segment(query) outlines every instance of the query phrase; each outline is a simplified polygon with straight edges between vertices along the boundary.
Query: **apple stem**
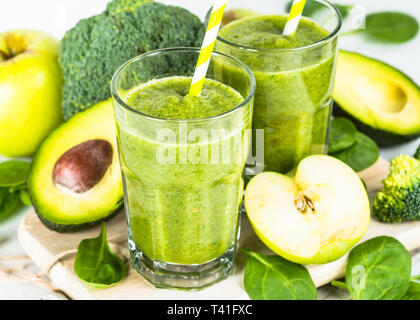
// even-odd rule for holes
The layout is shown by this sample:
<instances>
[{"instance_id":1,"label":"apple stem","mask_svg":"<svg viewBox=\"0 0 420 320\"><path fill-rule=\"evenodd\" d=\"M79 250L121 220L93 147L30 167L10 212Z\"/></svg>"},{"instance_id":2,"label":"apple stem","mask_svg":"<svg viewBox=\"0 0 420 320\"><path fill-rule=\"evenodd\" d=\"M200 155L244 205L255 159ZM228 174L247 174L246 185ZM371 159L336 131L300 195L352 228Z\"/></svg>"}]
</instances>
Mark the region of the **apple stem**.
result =
<instances>
[{"instance_id":1,"label":"apple stem","mask_svg":"<svg viewBox=\"0 0 420 320\"><path fill-rule=\"evenodd\" d=\"M8 54L5 52L1 50L0 51L0 60L7 60L8 58Z\"/></svg>"}]
</instances>

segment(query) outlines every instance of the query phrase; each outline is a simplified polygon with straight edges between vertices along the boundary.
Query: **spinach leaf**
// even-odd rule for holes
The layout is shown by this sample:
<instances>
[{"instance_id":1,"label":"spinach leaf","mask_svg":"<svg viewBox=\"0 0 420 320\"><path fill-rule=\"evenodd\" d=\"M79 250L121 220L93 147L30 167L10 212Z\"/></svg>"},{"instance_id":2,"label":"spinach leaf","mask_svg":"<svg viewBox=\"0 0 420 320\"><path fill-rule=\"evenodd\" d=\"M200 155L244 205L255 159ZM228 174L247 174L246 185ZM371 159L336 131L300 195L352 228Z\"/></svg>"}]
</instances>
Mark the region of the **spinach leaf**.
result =
<instances>
[{"instance_id":1,"label":"spinach leaf","mask_svg":"<svg viewBox=\"0 0 420 320\"><path fill-rule=\"evenodd\" d=\"M353 300L389 300L400 299L406 292L410 284L411 262L411 256L404 246L395 238L384 236L380 236L362 243L354 248L349 255L345 278L347 287Z\"/></svg>"},{"instance_id":2,"label":"spinach leaf","mask_svg":"<svg viewBox=\"0 0 420 320\"><path fill-rule=\"evenodd\" d=\"M100 235L96 238L82 240L79 244L76 257L74 264L74 271L78 277L86 283L97 288L105 288L114 285L123 279L126 273L126 267L123 261L110 248L107 242L106 235L106 227L103 222L101 229Z\"/></svg>"},{"instance_id":3,"label":"spinach leaf","mask_svg":"<svg viewBox=\"0 0 420 320\"><path fill-rule=\"evenodd\" d=\"M30 163L25 162L21 161L9 161L0 163L0 187L13 187L26 184L27 175L28 175L30 167Z\"/></svg>"},{"instance_id":4,"label":"spinach leaf","mask_svg":"<svg viewBox=\"0 0 420 320\"><path fill-rule=\"evenodd\" d=\"M389 43L401 43L410 40L416 36L419 30L419 25L417 21L413 16L400 12L376 12L378 13L373 13L366 16L366 29L360 31L365 33L370 37L378 41Z\"/></svg>"},{"instance_id":5,"label":"spinach leaf","mask_svg":"<svg viewBox=\"0 0 420 320\"><path fill-rule=\"evenodd\" d=\"M307 0L305 4L304 10L303 10L302 14L303 16L307 16L309 17L313 15L318 11L324 7L323 5L316 1L312 0ZM293 3L293 0L291 0L286 4L286 8L285 9L287 13L289 13Z\"/></svg>"},{"instance_id":6,"label":"spinach leaf","mask_svg":"<svg viewBox=\"0 0 420 320\"><path fill-rule=\"evenodd\" d=\"M317 12L324 8L325 8L325 6L316 1L312 0L307 0L303 11L303 16L311 17L312 16ZM346 18L354 6L352 5L345 5L335 4L334 2L334 5L340 12L343 18ZM290 12L293 2L293 0L290 0L286 5L286 9L285 7L286 12Z\"/></svg>"},{"instance_id":7,"label":"spinach leaf","mask_svg":"<svg viewBox=\"0 0 420 320\"><path fill-rule=\"evenodd\" d=\"M414 277L412 277L409 287L407 291L404 295L400 300L420 300L420 275Z\"/></svg>"},{"instance_id":8,"label":"spinach leaf","mask_svg":"<svg viewBox=\"0 0 420 320\"><path fill-rule=\"evenodd\" d=\"M28 193L27 189L21 189L19 192L20 198L23 204L29 206L33 205L32 204L29 193Z\"/></svg>"},{"instance_id":9,"label":"spinach leaf","mask_svg":"<svg viewBox=\"0 0 420 320\"><path fill-rule=\"evenodd\" d=\"M350 148L329 154L332 156L342 161L351 167L354 171L360 171L365 169L369 167L375 163L379 157L379 149L376 143L372 139L365 135L357 131L356 137L356 141Z\"/></svg>"},{"instance_id":10,"label":"spinach leaf","mask_svg":"<svg viewBox=\"0 0 420 320\"><path fill-rule=\"evenodd\" d=\"M348 290L347 288L347 284L344 282L336 280L333 280L330 284L336 287L343 289Z\"/></svg>"},{"instance_id":11,"label":"spinach leaf","mask_svg":"<svg viewBox=\"0 0 420 320\"><path fill-rule=\"evenodd\" d=\"M244 278L244 286L250 298L254 300L317 300L317 290L307 270L302 266L286 260L278 256L264 256L240 247L240 251L248 257Z\"/></svg>"},{"instance_id":12,"label":"spinach leaf","mask_svg":"<svg viewBox=\"0 0 420 320\"><path fill-rule=\"evenodd\" d=\"M335 118L331 121L329 137L329 144L328 149L329 153L332 153L346 149L352 146L356 141L357 130L354 124L346 118L340 117L339 118Z\"/></svg>"},{"instance_id":13,"label":"spinach leaf","mask_svg":"<svg viewBox=\"0 0 420 320\"><path fill-rule=\"evenodd\" d=\"M19 194L18 192L10 192L8 188L0 188L0 221L4 220L5 219L15 212L15 211L18 207L20 203L20 199Z\"/></svg>"},{"instance_id":14,"label":"spinach leaf","mask_svg":"<svg viewBox=\"0 0 420 320\"><path fill-rule=\"evenodd\" d=\"M347 17L350 12L354 7L354 5L346 5L334 4L334 5L340 12L344 20Z\"/></svg>"}]
</instances>

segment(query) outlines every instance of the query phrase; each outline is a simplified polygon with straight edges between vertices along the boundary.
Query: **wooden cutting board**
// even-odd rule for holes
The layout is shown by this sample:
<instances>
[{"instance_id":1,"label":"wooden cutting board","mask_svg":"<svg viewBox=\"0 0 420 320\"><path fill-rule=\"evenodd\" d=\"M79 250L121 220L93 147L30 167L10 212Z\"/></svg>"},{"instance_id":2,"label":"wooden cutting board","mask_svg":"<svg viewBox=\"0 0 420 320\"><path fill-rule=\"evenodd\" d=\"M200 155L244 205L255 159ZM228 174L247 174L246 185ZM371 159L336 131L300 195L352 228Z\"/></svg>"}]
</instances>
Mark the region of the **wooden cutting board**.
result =
<instances>
[{"instance_id":1,"label":"wooden cutting board","mask_svg":"<svg viewBox=\"0 0 420 320\"><path fill-rule=\"evenodd\" d=\"M243 275L245 263L245 257L239 255L235 265L233 276L219 283L200 291L182 291L166 289L157 289L149 283L132 269L130 269L126 278L116 286L105 289L94 289L82 283L73 272L74 255L69 255L53 266L49 272L49 276L55 286L61 289L70 297L74 299L215 299L249 299L243 288ZM60 234L47 229L39 220L34 212L30 211L24 216L19 227L18 233L21 244L29 256L41 269L45 269L56 257L69 250L74 250L82 239L96 237L99 233L99 227L90 230L69 234ZM388 235L398 238L410 251L420 247L420 222L414 222L399 224L383 224L372 219L370 226L362 241L381 235ZM311 265L307 267L317 287L324 285L335 279L343 277L346 263L346 255L344 257L332 263L321 265ZM128 260L126 224L124 213L107 223L108 233L108 240L112 243L111 247ZM382 187L381 180L387 176L389 171L389 163L381 158L377 163L359 174L366 184L369 193L371 197ZM240 244L245 247L266 254L271 253L254 234L245 215L242 215Z\"/></svg>"}]
</instances>

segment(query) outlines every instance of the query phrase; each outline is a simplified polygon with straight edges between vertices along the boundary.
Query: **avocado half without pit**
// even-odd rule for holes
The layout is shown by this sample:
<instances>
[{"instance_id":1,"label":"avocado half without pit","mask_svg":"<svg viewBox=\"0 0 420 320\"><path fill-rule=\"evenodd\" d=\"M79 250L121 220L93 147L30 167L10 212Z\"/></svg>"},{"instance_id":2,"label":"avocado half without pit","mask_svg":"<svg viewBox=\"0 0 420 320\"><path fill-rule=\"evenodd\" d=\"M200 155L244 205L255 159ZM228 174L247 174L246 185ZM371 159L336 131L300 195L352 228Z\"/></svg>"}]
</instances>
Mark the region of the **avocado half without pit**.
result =
<instances>
[{"instance_id":1,"label":"avocado half without pit","mask_svg":"<svg viewBox=\"0 0 420 320\"><path fill-rule=\"evenodd\" d=\"M123 190L117 148L112 102L108 100L76 115L58 128L43 142L34 159L29 177L29 189L34 207L40 219L48 228L60 232L70 232L89 228L109 219L119 212L123 202Z\"/></svg>"},{"instance_id":2,"label":"avocado half without pit","mask_svg":"<svg viewBox=\"0 0 420 320\"><path fill-rule=\"evenodd\" d=\"M358 129L373 138L379 146L390 146L406 142L415 139L420 136L420 88L407 76L395 68L380 61L355 53L340 50L338 58L337 71L333 96L336 104L334 108L334 115L347 117L354 122Z\"/></svg>"}]
</instances>

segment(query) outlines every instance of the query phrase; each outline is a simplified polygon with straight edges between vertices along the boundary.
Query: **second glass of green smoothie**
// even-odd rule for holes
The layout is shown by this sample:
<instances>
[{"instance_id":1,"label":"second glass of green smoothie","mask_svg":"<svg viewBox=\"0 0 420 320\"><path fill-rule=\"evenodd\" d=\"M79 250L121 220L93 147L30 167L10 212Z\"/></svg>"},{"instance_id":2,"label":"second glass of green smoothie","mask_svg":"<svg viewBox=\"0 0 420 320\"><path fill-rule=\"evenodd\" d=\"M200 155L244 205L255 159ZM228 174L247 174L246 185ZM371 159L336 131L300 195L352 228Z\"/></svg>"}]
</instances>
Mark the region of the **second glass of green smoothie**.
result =
<instances>
[{"instance_id":1,"label":"second glass of green smoothie","mask_svg":"<svg viewBox=\"0 0 420 320\"><path fill-rule=\"evenodd\" d=\"M238 212L244 188L243 173L249 150L254 96L256 85L251 71L241 62L224 54L213 53L202 93L198 98L188 94L199 52L196 48L177 48L159 50L142 55L128 62L117 71L111 83L118 137L120 159L123 177L125 206L127 215L129 246L132 267L157 287L172 287L186 289L197 289L205 287L226 277L232 272L238 234Z\"/></svg>"},{"instance_id":2,"label":"second glass of green smoothie","mask_svg":"<svg viewBox=\"0 0 420 320\"><path fill-rule=\"evenodd\" d=\"M326 0L307 0L306 9L294 35L286 36L282 34L287 18L291 1L281 0L274 1L270 0L230 0L227 5L224 22L216 44L216 50L234 56L250 67L254 74L257 82L253 123L253 130L263 130L265 143L254 143L262 140L253 139L253 153L256 160L248 164L247 173L251 176L262 171L271 171L286 173L292 171L303 158L311 154L327 153L327 139L332 103L331 97L334 80L337 51L337 40L342 21L339 11Z\"/></svg>"}]
</instances>

